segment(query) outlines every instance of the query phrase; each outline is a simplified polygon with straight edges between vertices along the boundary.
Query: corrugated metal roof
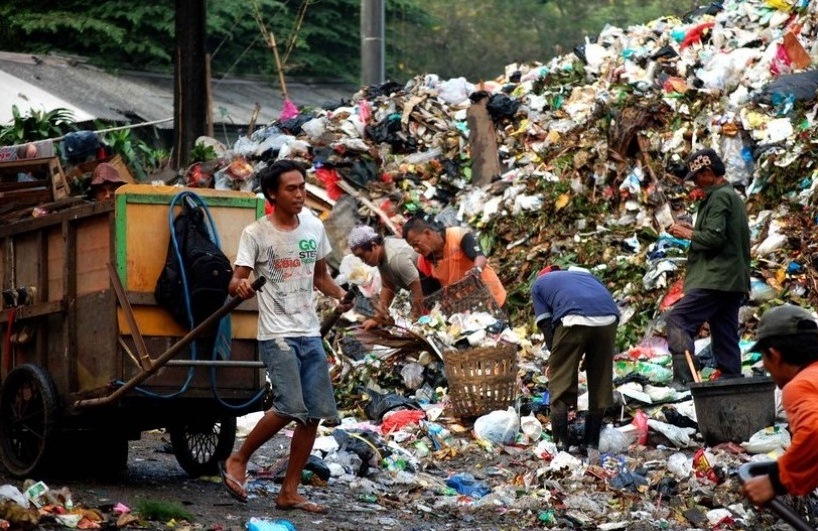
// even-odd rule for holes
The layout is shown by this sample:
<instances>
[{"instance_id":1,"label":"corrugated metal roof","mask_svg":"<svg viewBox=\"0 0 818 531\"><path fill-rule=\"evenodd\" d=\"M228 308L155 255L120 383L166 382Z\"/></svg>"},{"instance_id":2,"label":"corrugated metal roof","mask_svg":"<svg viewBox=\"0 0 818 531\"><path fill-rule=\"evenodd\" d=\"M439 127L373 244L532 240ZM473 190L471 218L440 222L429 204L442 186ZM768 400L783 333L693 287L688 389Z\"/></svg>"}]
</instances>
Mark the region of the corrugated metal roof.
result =
<instances>
[{"instance_id":1,"label":"corrugated metal roof","mask_svg":"<svg viewBox=\"0 0 818 531\"><path fill-rule=\"evenodd\" d=\"M0 52L0 72L5 72L8 76L0 76L0 124L10 122L12 100L5 99L4 94L24 93L28 102L38 109L50 110L51 102L64 101L63 107L80 110L93 118L109 121L129 123L167 119L173 117L173 77L168 75L134 72L111 74L81 62L63 58ZM249 123L256 102L262 107L256 124L270 123L279 117L283 104L283 98L277 83L230 78L212 80L214 124L223 123L241 125ZM288 83L289 98L298 106L305 105L319 108L324 102L350 98L357 88L346 83L307 83L294 81ZM172 129L172 122L166 122L158 127ZM30 86L35 88L27 93L21 89ZM78 112L75 117L79 122L83 120Z\"/></svg>"}]
</instances>

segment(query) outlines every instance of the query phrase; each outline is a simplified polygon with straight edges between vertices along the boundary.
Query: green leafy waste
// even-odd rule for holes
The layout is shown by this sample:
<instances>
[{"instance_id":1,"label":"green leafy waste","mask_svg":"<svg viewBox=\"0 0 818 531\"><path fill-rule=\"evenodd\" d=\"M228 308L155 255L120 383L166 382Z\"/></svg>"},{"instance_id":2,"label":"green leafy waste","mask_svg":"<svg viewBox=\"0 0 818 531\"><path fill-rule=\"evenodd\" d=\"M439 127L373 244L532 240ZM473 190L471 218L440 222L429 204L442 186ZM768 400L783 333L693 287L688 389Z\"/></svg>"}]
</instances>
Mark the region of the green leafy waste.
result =
<instances>
[{"instance_id":1,"label":"green leafy waste","mask_svg":"<svg viewBox=\"0 0 818 531\"><path fill-rule=\"evenodd\" d=\"M143 518L149 520L156 521L183 520L190 522L194 521L194 515L183 507L180 503L176 502L144 499L146 500L138 500L135 505L135 511Z\"/></svg>"}]
</instances>

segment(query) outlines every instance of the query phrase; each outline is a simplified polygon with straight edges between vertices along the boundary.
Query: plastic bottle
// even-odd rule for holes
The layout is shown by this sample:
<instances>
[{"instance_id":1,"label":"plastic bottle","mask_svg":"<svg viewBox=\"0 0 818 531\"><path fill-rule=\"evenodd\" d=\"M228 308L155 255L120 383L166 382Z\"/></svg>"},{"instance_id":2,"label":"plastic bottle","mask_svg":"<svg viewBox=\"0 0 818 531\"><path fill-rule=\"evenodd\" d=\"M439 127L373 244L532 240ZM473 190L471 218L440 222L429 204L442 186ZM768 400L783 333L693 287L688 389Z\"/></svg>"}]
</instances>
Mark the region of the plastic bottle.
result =
<instances>
[{"instance_id":1,"label":"plastic bottle","mask_svg":"<svg viewBox=\"0 0 818 531\"><path fill-rule=\"evenodd\" d=\"M287 520L281 519L271 520L252 517L246 524L247 531L296 531L294 524Z\"/></svg>"}]
</instances>

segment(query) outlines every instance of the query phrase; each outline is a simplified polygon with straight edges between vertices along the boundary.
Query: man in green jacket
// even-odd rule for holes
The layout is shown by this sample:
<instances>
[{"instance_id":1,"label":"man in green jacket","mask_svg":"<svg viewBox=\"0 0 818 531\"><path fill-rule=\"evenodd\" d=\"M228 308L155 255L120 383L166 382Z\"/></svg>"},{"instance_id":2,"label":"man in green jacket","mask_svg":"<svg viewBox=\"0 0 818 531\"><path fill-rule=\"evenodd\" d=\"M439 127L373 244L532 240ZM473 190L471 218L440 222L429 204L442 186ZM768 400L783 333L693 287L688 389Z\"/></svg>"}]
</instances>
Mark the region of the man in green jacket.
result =
<instances>
[{"instance_id":1,"label":"man in green jacket","mask_svg":"<svg viewBox=\"0 0 818 531\"><path fill-rule=\"evenodd\" d=\"M690 240L683 298L672 308L667 319L668 346L673 358L673 379L671 386L678 390L686 387L694 379L685 358L685 350L694 356L694 338L705 321L709 324L713 355L722 378L741 377L741 354L739 346L738 312L749 291L750 263L750 241L748 221L743 201L725 178L725 165L713 149L702 149L692 154L686 161L688 172L685 179L692 179L698 187L704 190L706 196L699 206L694 227L677 221L667 229L672 236Z\"/></svg>"}]
</instances>

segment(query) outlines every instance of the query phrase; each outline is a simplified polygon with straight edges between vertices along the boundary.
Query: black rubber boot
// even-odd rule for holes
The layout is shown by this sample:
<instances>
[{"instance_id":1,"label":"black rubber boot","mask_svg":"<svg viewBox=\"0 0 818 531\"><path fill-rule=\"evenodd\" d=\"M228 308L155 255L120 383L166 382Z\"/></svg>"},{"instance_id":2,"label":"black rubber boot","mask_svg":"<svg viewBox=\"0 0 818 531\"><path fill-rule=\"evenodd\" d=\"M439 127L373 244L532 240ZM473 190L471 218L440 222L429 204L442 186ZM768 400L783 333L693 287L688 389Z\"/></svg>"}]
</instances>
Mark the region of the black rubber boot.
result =
<instances>
[{"instance_id":1,"label":"black rubber boot","mask_svg":"<svg viewBox=\"0 0 818 531\"><path fill-rule=\"evenodd\" d=\"M584 445L590 465L600 465L599 444L603 421L603 410L595 410L590 412L586 415L584 439Z\"/></svg>"},{"instance_id":2,"label":"black rubber boot","mask_svg":"<svg viewBox=\"0 0 818 531\"><path fill-rule=\"evenodd\" d=\"M687 390L690 383L694 381L693 376L687 362L685 354L672 354L672 360L673 378L669 386L677 391Z\"/></svg>"},{"instance_id":3,"label":"black rubber boot","mask_svg":"<svg viewBox=\"0 0 818 531\"><path fill-rule=\"evenodd\" d=\"M551 414L550 419L551 421L552 435L558 451L568 451L568 406L563 402L558 401L551 404Z\"/></svg>"}]
</instances>

